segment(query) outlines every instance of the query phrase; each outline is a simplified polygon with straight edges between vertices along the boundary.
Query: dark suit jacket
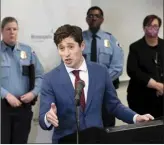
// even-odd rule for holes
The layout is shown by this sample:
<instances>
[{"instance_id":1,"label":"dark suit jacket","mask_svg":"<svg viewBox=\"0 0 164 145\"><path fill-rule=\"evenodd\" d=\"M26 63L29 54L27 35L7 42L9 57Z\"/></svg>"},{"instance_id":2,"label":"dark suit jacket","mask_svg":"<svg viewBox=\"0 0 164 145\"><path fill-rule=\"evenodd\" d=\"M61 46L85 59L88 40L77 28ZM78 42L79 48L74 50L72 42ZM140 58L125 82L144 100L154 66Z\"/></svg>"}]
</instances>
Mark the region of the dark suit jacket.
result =
<instances>
[{"instance_id":1,"label":"dark suit jacket","mask_svg":"<svg viewBox=\"0 0 164 145\"><path fill-rule=\"evenodd\" d=\"M54 133L52 138L53 142L64 136L72 133L76 131L76 126L75 107L74 100L75 92L71 81L69 76L63 63L62 64L44 76L42 90L41 88L40 109L40 114L39 119L41 127L46 130L51 129L46 127L44 120L45 115L49 110L52 102L56 103L57 109L57 114L59 121L59 127L54 129ZM80 111L80 129L83 129L91 127L103 127L102 118L101 112L103 99L105 99L106 104L105 104L109 112L113 113L116 117L128 123L133 123L133 116L136 114L133 111L121 104L120 100L116 97L116 93L111 80L108 72L106 68L98 64L91 62L87 62L87 65L89 77L89 84L87 100L86 107L84 112Z\"/></svg>"},{"instance_id":2,"label":"dark suit jacket","mask_svg":"<svg viewBox=\"0 0 164 145\"><path fill-rule=\"evenodd\" d=\"M146 42L144 36L143 38L131 44L127 62L127 74L129 75L130 79L127 92L128 92L128 101L130 108L131 108L138 111L147 107L149 108L153 108L159 105L160 104L156 103L160 101L156 95L156 91L155 89L151 89L147 87L148 81L152 78L160 82L164 82L162 77L160 76L163 72L164 64L164 40L159 38L158 44L157 48L152 48L148 46ZM159 71L159 67L156 63L156 52L158 52L158 60L160 60L160 73ZM149 112L142 112L145 113L151 113Z\"/></svg>"}]
</instances>

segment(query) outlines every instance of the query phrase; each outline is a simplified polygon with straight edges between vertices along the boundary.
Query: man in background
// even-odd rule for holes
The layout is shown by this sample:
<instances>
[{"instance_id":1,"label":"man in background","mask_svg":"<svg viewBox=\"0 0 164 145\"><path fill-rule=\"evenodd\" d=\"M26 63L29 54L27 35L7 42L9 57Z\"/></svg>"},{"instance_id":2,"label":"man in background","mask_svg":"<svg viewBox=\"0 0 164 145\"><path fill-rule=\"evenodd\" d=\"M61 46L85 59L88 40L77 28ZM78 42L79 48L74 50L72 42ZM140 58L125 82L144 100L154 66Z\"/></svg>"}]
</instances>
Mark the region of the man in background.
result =
<instances>
[{"instance_id":1,"label":"man in background","mask_svg":"<svg viewBox=\"0 0 164 145\"><path fill-rule=\"evenodd\" d=\"M92 6L94 7L89 8L87 12L86 21L89 27L89 29L83 32L83 35L84 41L86 45L84 50L83 53L86 59L103 65L107 68L110 76L113 82L113 84L116 90L119 86L119 77L122 73L123 69L123 60L124 56L123 51L118 42L112 34L104 31L100 28L104 20L104 15L102 9L96 6ZM106 109L103 104L102 116L103 118L103 123L105 127L112 126L116 125L115 124L115 119L113 115L112 114L108 114Z\"/></svg>"}]
</instances>

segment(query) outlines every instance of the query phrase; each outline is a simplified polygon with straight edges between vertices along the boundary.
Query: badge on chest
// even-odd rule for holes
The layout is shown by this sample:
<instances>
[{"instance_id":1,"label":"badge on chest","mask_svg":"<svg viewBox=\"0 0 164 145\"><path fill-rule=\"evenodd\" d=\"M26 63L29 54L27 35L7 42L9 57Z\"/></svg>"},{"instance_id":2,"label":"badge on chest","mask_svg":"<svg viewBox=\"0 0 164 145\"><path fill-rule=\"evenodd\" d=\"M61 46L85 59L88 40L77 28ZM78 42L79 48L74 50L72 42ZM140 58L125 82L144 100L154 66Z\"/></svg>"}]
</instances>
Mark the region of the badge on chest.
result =
<instances>
[{"instance_id":1,"label":"badge on chest","mask_svg":"<svg viewBox=\"0 0 164 145\"><path fill-rule=\"evenodd\" d=\"M104 41L104 45L107 49L108 48L110 47L110 43L108 39L105 39Z\"/></svg>"},{"instance_id":2,"label":"badge on chest","mask_svg":"<svg viewBox=\"0 0 164 145\"><path fill-rule=\"evenodd\" d=\"M20 54L20 58L23 59L27 59L27 55L25 51L21 51Z\"/></svg>"}]
</instances>

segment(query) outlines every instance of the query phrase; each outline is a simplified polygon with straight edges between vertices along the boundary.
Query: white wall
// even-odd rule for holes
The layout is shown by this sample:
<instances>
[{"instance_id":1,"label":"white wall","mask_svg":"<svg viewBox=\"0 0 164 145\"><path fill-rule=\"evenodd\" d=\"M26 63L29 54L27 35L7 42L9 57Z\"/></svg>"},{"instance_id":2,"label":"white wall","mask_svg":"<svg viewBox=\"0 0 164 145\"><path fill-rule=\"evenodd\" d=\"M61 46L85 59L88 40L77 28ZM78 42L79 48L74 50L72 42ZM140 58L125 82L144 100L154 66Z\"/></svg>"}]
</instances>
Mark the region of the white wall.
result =
<instances>
[{"instance_id":1,"label":"white wall","mask_svg":"<svg viewBox=\"0 0 164 145\"><path fill-rule=\"evenodd\" d=\"M62 0L9 0L2 0L1 3L1 19L2 19L6 16L13 16L17 18L18 20L20 29L19 34L19 41L27 43L27 44L31 45L38 55L44 67L46 72L50 70L56 66L60 63L60 59L55 45L53 41L53 32L60 26L66 24L72 24L77 25L86 30L87 26L87 25L85 21L85 14L87 10L90 5L90 1L86 0L81 1L79 0L68 0L70 1Z\"/></svg>"},{"instance_id":2,"label":"white wall","mask_svg":"<svg viewBox=\"0 0 164 145\"><path fill-rule=\"evenodd\" d=\"M101 7L104 12L105 21L104 22L102 26L102 28L106 31L111 32L118 40L122 46L125 54L124 72L122 76L119 78L122 80L127 80L129 79L126 73L126 65L127 57L129 50L129 45L133 42L139 39L143 36L143 31L142 26L143 20L147 15L151 14L155 14L159 16L162 20L163 22L163 0L92 0L90 5L94 6L96 5ZM163 26L161 26L160 32L160 36L163 37Z\"/></svg>"}]
</instances>

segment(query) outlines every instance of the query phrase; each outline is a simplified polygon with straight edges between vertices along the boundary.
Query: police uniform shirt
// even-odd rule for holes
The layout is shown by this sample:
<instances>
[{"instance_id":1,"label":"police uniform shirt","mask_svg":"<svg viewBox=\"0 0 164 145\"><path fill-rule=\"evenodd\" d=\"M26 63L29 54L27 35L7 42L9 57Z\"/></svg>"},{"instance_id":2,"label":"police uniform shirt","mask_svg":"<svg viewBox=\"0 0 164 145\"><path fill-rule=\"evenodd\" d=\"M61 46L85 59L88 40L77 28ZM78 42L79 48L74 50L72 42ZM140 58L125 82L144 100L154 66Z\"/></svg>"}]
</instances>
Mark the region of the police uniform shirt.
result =
<instances>
[{"instance_id":1,"label":"police uniform shirt","mask_svg":"<svg viewBox=\"0 0 164 145\"><path fill-rule=\"evenodd\" d=\"M100 64L104 65L108 68L110 76L111 76L112 80L114 80L118 78L122 73L123 69L123 65L124 57L123 51L118 42L114 37L112 34L105 32L101 30L100 30L96 33L97 49L97 62ZM83 37L85 44L85 48L83 52L84 56L87 59L85 60L90 60L91 58L91 48L92 36L92 32L89 30L83 32Z\"/></svg>"},{"instance_id":2,"label":"police uniform shirt","mask_svg":"<svg viewBox=\"0 0 164 145\"><path fill-rule=\"evenodd\" d=\"M22 69L24 65L29 66L30 64L34 64L35 68L35 86L33 90L31 91L35 94L33 95L38 95L41 86L43 74L43 68L38 59L36 55L32 51L30 46L20 43L17 43L14 48L13 51L11 47L7 45L2 41L1 42L1 47L0 51L2 59L1 60L1 75L0 79L1 83L1 96L2 98L6 97L7 94L10 93L17 97L19 97L23 95L28 92L29 92L29 78L27 75L23 75L23 69Z\"/></svg>"}]
</instances>

